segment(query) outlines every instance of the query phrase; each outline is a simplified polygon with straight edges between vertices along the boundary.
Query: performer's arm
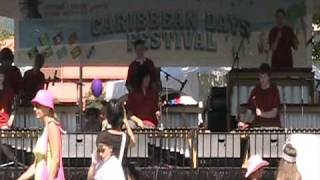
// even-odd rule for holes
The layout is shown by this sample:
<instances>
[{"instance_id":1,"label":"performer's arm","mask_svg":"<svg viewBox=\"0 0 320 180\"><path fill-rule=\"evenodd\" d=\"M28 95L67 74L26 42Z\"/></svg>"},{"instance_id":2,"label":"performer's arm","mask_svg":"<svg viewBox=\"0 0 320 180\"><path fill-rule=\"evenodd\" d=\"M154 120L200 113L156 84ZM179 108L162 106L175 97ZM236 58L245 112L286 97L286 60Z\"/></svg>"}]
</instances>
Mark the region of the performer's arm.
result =
<instances>
[{"instance_id":1,"label":"performer's arm","mask_svg":"<svg viewBox=\"0 0 320 180\"><path fill-rule=\"evenodd\" d=\"M8 128L11 128L13 124L15 117L16 111L14 108L13 113L12 111L9 117L8 124L7 122Z\"/></svg>"},{"instance_id":2,"label":"performer's arm","mask_svg":"<svg viewBox=\"0 0 320 180\"><path fill-rule=\"evenodd\" d=\"M94 180L95 170L95 165L91 164L91 165L88 172L87 180Z\"/></svg>"},{"instance_id":3,"label":"performer's arm","mask_svg":"<svg viewBox=\"0 0 320 180\"><path fill-rule=\"evenodd\" d=\"M135 115L131 115L130 118L133 122L134 121L137 125L138 126L142 128L143 129L144 129L144 125L142 120L136 116Z\"/></svg>"},{"instance_id":4,"label":"performer's arm","mask_svg":"<svg viewBox=\"0 0 320 180\"><path fill-rule=\"evenodd\" d=\"M27 171L22 174L17 180L26 180L30 179L34 176L35 172L35 161L27 170Z\"/></svg>"},{"instance_id":5,"label":"performer's arm","mask_svg":"<svg viewBox=\"0 0 320 180\"><path fill-rule=\"evenodd\" d=\"M237 118L239 118L238 127L241 129L245 129L249 127L249 123L250 125L253 121L255 117L254 116L253 111L252 111L255 107L256 106L254 101L255 101L256 88L254 88L251 92L251 93L246 106L245 108L243 107L238 107L242 109L240 109L240 117Z\"/></svg>"},{"instance_id":6,"label":"performer's arm","mask_svg":"<svg viewBox=\"0 0 320 180\"><path fill-rule=\"evenodd\" d=\"M87 180L94 180L95 170L95 168L97 164L97 159L95 154L92 154L92 160L91 165L88 171Z\"/></svg>"},{"instance_id":7,"label":"performer's arm","mask_svg":"<svg viewBox=\"0 0 320 180\"><path fill-rule=\"evenodd\" d=\"M240 114L240 119L238 123L238 128L243 129L241 130L248 128L251 123L252 123L254 119L254 115L250 109L247 109L245 113Z\"/></svg>"},{"instance_id":8,"label":"performer's arm","mask_svg":"<svg viewBox=\"0 0 320 180\"><path fill-rule=\"evenodd\" d=\"M124 110L124 121L123 121L126 128L126 129L131 141L130 140L130 145L135 145L136 143L135 137L133 132L128 122L127 116L125 108L123 108Z\"/></svg>"},{"instance_id":9,"label":"performer's arm","mask_svg":"<svg viewBox=\"0 0 320 180\"><path fill-rule=\"evenodd\" d=\"M273 108L272 110L263 112L258 108L256 110L256 115L260 117L267 118L274 118L276 117L278 112L278 108Z\"/></svg>"},{"instance_id":10,"label":"performer's arm","mask_svg":"<svg viewBox=\"0 0 320 180\"><path fill-rule=\"evenodd\" d=\"M130 64L128 70L127 77L125 85L127 88L129 92L131 92L133 88L132 86L132 82L134 74L134 68L132 64Z\"/></svg>"}]
</instances>

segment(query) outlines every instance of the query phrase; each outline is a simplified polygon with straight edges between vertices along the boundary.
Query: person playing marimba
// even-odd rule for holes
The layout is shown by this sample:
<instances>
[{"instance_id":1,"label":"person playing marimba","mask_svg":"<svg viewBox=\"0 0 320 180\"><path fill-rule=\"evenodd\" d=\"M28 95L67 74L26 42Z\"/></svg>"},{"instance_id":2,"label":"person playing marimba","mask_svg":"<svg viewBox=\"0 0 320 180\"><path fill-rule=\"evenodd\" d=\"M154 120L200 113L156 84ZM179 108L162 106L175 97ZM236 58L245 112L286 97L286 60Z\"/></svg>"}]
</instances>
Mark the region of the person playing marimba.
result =
<instances>
[{"instance_id":1,"label":"person playing marimba","mask_svg":"<svg viewBox=\"0 0 320 180\"><path fill-rule=\"evenodd\" d=\"M19 69L15 66L12 65L14 58L13 52L8 48L5 48L1 50L0 55L1 62L0 73L0 128L3 129L7 129L11 127L12 123L9 118L12 112L12 107L14 103L15 97L17 97L18 96L21 89L21 86L22 76Z\"/></svg>"},{"instance_id":2,"label":"person playing marimba","mask_svg":"<svg viewBox=\"0 0 320 180\"><path fill-rule=\"evenodd\" d=\"M129 93L127 103L126 105L128 110L128 114L131 121L129 121L132 128L140 127L141 128L154 128L158 125L158 121L160 114L158 106L158 98L157 91L151 87L151 75L147 68L140 66L136 71L135 78L135 82L136 86L135 86L133 91Z\"/></svg>"},{"instance_id":3,"label":"person playing marimba","mask_svg":"<svg viewBox=\"0 0 320 180\"><path fill-rule=\"evenodd\" d=\"M270 66L267 64L262 64L259 69L259 83L252 91L250 96L246 107L247 109L244 114L240 115L240 121L237 126L241 129L245 129L249 127L281 127L280 118L279 116L280 100L279 92L277 86L270 81L270 77L271 73Z\"/></svg>"}]
</instances>

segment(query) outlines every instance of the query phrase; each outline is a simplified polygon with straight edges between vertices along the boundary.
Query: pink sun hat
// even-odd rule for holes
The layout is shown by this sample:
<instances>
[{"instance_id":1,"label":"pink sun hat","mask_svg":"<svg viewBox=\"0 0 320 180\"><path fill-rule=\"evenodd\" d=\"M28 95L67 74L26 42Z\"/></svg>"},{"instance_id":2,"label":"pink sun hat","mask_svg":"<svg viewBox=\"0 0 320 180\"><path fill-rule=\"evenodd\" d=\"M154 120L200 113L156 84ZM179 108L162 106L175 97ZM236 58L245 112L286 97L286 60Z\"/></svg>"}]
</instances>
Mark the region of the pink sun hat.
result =
<instances>
[{"instance_id":1,"label":"pink sun hat","mask_svg":"<svg viewBox=\"0 0 320 180\"><path fill-rule=\"evenodd\" d=\"M253 173L259 169L263 167L268 166L269 164L268 162L262 159L260 155L254 155L250 157L248 161L248 165L246 175L245 173L245 178L247 178Z\"/></svg>"},{"instance_id":2,"label":"pink sun hat","mask_svg":"<svg viewBox=\"0 0 320 180\"><path fill-rule=\"evenodd\" d=\"M54 97L50 91L46 90L39 90L34 98L33 97L32 104L37 104L47 107L51 109L54 109Z\"/></svg>"}]
</instances>

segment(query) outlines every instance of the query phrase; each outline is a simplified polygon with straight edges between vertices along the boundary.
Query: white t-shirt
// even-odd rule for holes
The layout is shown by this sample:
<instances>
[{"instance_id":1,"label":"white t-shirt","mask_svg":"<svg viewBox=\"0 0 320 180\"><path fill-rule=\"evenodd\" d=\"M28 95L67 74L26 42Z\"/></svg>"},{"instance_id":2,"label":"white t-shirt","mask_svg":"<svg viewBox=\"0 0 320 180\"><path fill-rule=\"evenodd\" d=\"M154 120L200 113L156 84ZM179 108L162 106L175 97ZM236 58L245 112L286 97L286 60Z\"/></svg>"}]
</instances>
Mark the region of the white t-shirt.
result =
<instances>
[{"instance_id":1,"label":"white t-shirt","mask_svg":"<svg viewBox=\"0 0 320 180\"><path fill-rule=\"evenodd\" d=\"M109 160L101 162L99 162L96 166L94 178L94 180L125 180L125 178L121 163L115 156L111 156Z\"/></svg>"}]
</instances>

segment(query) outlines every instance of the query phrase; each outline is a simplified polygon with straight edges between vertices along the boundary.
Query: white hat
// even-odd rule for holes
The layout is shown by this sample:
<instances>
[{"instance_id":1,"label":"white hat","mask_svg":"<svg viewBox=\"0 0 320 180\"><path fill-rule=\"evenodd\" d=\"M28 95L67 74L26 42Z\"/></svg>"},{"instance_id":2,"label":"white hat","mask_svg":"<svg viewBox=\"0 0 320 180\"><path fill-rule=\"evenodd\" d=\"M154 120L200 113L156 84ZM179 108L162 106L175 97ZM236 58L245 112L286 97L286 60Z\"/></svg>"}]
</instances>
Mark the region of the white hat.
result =
<instances>
[{"instance_id":1,"label":"white hat","mask_svg":"<svg viewBox=\"0 0 320 180\"><path fill-rule=\"evenodd\" d=\"M248 161L248 165L246 175L245 173L245 178L247 178L253 173L262 167L268 166L269 164L268 162L263 160L260 155L254 155L250 157Z\"/></svg>"},{"instance_id":2,"label":"white hat","mask_svg":"<svg viewBox=\"0 0 320 180\"><path fill-rule=\"evenodd\" d=\"M285 145L284 143L282 150L283 150L282 155L282 159L283 159L288 162L291 163L295 163L296 161L296 156L292 156L286 153L285 150L286 146L291 146L289 147L296 149L291 145L293 144L287 143Z\"/></svg>"}]
</instances>

